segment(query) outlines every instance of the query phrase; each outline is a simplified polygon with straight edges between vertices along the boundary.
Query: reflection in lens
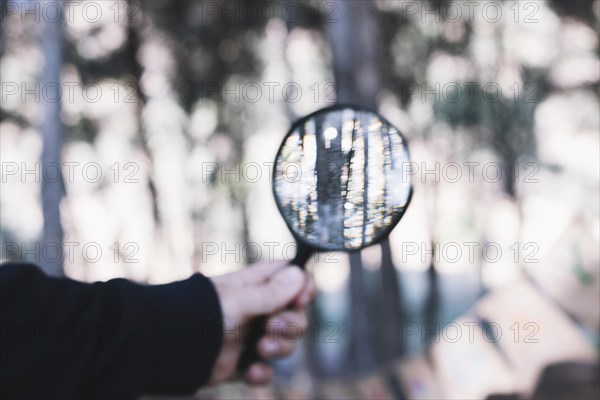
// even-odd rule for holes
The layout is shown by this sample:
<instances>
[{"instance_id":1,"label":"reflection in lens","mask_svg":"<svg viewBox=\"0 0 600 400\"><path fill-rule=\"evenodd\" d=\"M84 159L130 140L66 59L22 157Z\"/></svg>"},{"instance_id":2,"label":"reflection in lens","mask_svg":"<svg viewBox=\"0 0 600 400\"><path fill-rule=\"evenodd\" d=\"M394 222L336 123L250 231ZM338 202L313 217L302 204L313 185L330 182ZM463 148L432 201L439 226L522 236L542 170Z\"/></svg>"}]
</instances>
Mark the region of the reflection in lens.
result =
<instances>
[{"instance_id":1,"label":"reflection in lens","mask_svg":"<svg viewBox=\"0 0 600 400\"><path fill-rule=\"evenodd\" d=\"M296 127L286 138L276 159L274 188L276 199L284 216L290 227L298 236L316 247L343 250L359 249L379 239L405 210L410 192L410 180L404 170L409 160L407 148L398 130L372 112L350 108L344 108L315 114Z\"/></svg>"}]
</instances>

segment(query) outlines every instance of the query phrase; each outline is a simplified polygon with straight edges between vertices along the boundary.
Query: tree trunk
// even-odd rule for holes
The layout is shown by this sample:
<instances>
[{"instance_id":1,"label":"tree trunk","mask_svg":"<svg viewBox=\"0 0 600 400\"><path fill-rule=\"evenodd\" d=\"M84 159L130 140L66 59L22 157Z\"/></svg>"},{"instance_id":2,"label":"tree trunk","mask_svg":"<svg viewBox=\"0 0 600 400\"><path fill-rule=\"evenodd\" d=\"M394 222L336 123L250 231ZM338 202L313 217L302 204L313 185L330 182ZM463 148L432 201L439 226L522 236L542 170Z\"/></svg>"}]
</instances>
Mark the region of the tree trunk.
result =
<instances>
[{"instance_id":1,"label":"tree trunk","mask_svg":"<svg viewBox=\"0 0 600 400\"><path fill-rule=\"evenodd\" d=\"M338 103L359 104L376 110L376 98L379 87L379 66L377 62L379 53L377 25L373 3L364 1L343 1L339 0L335 2L337 9L337 21L327 25L327 31L333 54L333 68L336 82ZM374 366L375 360L370 342L368 326L374 326L368 316L364 269L361 262L360 253L350 253L351 272L350 277L350 294L352 314L351 353L351 365L360 372L364 372ZM381 345L380 359L387 360L397 354L399 349L395 327L401 323L402 314L400 305L399 287L396 277L396 272L392 262L389 242L385 242L382 246L381 290L376 301L379 306L378 319L386 321L382 341L377 340Z\"/></svg>"},{"instance_id":2,"label":"tree trunk","mask_svg":"<svg viewBox=\"0 0 600 400\"><path fill-rule=\"evenodd\" d=\"M41 247L40 267L48 274L58 276L64 275L62 254L63 232L61 221L60 205L64 192L64 185L61 172L62 124L60 113L60 98L55 90L59 90L61 84L62 48L62 18L54 22L44 20L40 40L45 62L41 83L41 87L48 90L42 90L40 107L43 115L39 128L42 136L43 146L40 169L42 186L41 193L43 216L43 233ZM55 258L55 248L58 252ZM59 174L59 179L54 175Z\"/></svg>"}]
</instances>

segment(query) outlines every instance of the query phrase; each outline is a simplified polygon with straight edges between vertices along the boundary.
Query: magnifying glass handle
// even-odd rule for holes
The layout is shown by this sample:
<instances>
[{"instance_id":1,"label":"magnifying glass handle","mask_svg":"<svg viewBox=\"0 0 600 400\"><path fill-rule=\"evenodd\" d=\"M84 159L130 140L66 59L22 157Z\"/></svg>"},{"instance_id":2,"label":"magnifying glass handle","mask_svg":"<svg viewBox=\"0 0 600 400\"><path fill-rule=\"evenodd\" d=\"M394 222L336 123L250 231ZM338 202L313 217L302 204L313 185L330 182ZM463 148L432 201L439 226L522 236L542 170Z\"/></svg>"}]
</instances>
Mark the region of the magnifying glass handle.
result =
<instances>
[{"instance_id":1,"label":"magnifying glass handle","mask_svg":"<svg viewBox=\"0 0 600 400\"><path fill-rule=\"evenodd\" d=\"M261 316L250 321L245 331L245 337L244 335L245 343L242 352L238 361L237 368L238 373L243 374L250 366L252 364L262 359L258 352L258 343L261 337L263 337L266 333L266 328L267 316Z\"/></svg>"},{"instance_id":2,"label":"magnifying glass handle","mask_svg":"<svg viewBox=\"0 0 600 400\"><path fill-rule=\"evenodd\" d=\"M296 255L294 259L290 265L295 265L299 267L303 270L305 269L305 265L309 258L313 254L314 250L298 241L297 242L297 250Z\"/></svg>"},{"instance_id":3,"label":"magnifying glass handle","mask_svg":"<svg viewBox=\"0 0 600 400\"><path fill-rule=\"evenodd\" d=\"M237 371L241 373L245 372L251 364L261 360L261 358L258 352L258 343L261 337L265 336L266 332L266 328L267 316L262 316L254 319L249 322L243 336L245 340L245 344L239 359L237 366ZM298 250L294 259L289 265L296 265L303 269L306 262L313 252L310 248L299 243L298 244Z\"/></svg>"}]
</instances>

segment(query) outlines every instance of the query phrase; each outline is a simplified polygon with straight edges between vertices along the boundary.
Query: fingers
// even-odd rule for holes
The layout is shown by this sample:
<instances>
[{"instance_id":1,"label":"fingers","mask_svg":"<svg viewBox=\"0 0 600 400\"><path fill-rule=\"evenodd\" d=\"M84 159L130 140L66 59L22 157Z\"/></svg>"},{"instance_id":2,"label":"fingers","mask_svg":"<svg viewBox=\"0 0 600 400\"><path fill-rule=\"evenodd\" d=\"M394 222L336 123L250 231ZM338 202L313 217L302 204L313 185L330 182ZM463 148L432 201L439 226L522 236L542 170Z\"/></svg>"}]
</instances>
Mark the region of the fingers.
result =
<instances>
[{"instance_id":1,"label":"fingers","mask_svg":"<svg viewBox=\"0 0 600 400\"><path fill-rule=\"evenodd\" d=\"M244 310L242 314L247 318L262 315L270 314L286 307L300 292L306 281L306 274L295 266L283 268L275 273L271 278L263 284L256 285L245 288L239 293L244 296L242 303Z\"/></svg>"},{"instance_id":2,"label":"fingers","mask_svg":"<svg viewBox=\"0 0 600 400\"><path fill-rule=\"evenodd\" d=\"M265 263L259 263L236 272L211 278L218 293L226 328L231 329L239 323L245 324L249 319L264 315L269 317L267 325L267 334L255 345L261 357L267 359L286 356L294 351L296 343L307 330L307 317L303 309L315 296L315 284L312 278L297 266L291 266L284 261ZM218 371L213 371L211 382L220 382L232 376L244 344L227 338L215 367ZM264 384L271 380L273 372L267 365L256 361L242 374L249 384Z\"/></svg>"},{"instance_id":3,"label":"fingers","mask_svg":"<svg viewBox=\"0 0 600 400\"><path fill-rule=\"evenodd\" d=\"M307 274L306 282L304 286L300 292L296 297L294 301L294 308L300 309L306 307L316 296L317 291L316 290L316 285L313 278L311 274Z\"/></svg>"},{"instance_id":4,"label":"fingers","mask_svg":"<svg viewBox=\"0 0 600 400\"><path fill-rule=\"evenodd\" d=\"M294 351L296 344L306 331L308 326L308 320L306 312L297 310L286 310L270 318L267 324L266 335L262 337L258 344L258 348L260 355L264 358L276 358L288 356Z\"/></svg>"},{"instance_id":5,"label":"fingers","mask_svg":"<svg viewBox=\"0 0 600 400\"><path fill-rule=\"evenodd\" d=\"M246 382L253 385L262 385L270 382L273 376L273 372L270 367L263 363L253 363L247 370L244 375Z\"/></svg>"},{"instance_id":6,"label":"fingers","mask_svg":"<svg viewBox=\"0 0 600 400\"><path fill-rule=\"evenodd\" d=\"M276 337L272 339L271 338L263 337L259 342L258 348L259 350L259 354L264 358L273 359L280 358L288 356L294 352L296 345L296 343L286 339L283 337Z\"/></svg>"},{"instance_id":7,"label":"fingers","mask_svg":"<svg viewBox=\"0 0 600 400\"><path fill-rule=\"evenodd\" d=\"M248 266L240 270L228 275L232 275L235 274L235 279L230 279L229 282L240 287L247 286L251 286L265 282L273 275L281 269L290 264L284 260L277 260L272 262L259 262Z\"/></svg>"},{"instance_id":8,"label":"fingers","mask_svg":"<svg viewBox=\"0 0 600 400\"><path fill-rule=\"evenodd\" d=\"M306 311L291 309L289 310L285 310L270 317L267 323L267 332L273 335L280 335L295 336L294 332L291 332L295 329L303 332L308 328L308 319Z\"/></svg>"},{"instance_id":9,"label":"fingers","mask_svg":"<svg viewBox=\"0 0 600 400\"><path fill-rule=\"evenodd\" d=\"M262 337L258 343L258 348L260 356L265 359L270 359L284 357L290 355L296 349L296 344L307 328L308 324L308 320L306 312L298 310L286 310L275 315L270 318L267 323L267 332L266 336ZM249 384L256 385L262 385L270 382L273 376L273 370L264 363L258 362L251 365L244 373L244 378Z\"/></svg>"}]
</instances>

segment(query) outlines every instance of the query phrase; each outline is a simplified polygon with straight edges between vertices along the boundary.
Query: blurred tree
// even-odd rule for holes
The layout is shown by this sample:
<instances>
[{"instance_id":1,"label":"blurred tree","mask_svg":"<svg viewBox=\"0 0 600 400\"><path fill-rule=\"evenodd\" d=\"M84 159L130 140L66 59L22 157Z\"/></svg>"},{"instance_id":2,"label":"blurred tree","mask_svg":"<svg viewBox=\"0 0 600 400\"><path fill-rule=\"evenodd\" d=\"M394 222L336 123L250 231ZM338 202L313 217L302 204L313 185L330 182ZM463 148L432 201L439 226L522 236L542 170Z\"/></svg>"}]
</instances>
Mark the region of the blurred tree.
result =
<instances>
[{"instance_id":1,"label":"blurred tree","mask_svg":"<svg viewBox=\"0 0 600 400\"><path fill-rule=\"evenodd\" d=\"M42 188L41 193L43 216L44 217L42 247L49 250L41 252L40 265L49 275L63 275L63 231L61 219L60 205L64 192L61 163L61 153L63 142L63 126L61 116L61 104L60 100L61 86L61 73L63 62L63 20L53 21L48 18L42 18L42 29L40 37L43 58L45 63L41 80L41 87L52 89L45 90L41 99L41 117L39 121L39 129L41 133L43 144L41 159L41 176ZM60 9L62 1L57 1Z\"/></svg>"}]
</instances>

